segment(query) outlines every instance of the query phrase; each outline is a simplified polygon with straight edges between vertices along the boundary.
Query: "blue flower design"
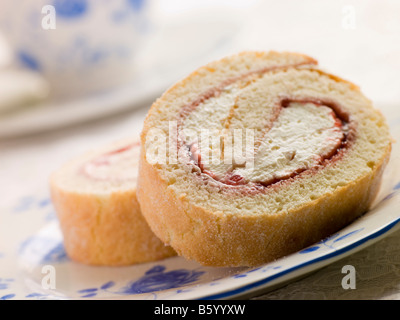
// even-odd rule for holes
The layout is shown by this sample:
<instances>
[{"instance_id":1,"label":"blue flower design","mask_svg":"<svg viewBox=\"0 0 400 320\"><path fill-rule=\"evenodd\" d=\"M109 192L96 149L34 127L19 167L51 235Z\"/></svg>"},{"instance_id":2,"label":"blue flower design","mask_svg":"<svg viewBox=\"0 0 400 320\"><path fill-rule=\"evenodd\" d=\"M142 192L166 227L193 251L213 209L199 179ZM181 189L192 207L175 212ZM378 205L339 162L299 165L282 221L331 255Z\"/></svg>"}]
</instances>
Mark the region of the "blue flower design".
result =
<instances>
[{"instance_id":1,"label":"blue flower design","mask_svg":"<svg viewBox=\"0 0 400 320\"><path fill-rule=\"evenodd\" d=\"M57 17L68 18L75 18L83 16L88 10L88 1L86 0L54 0L53 3L57 16Z\"/></svg>"},{"instance_id":2,"label":"blue flower design","mask_svg":"<svg viewBox=\"0 0 400 320\"><path fill-rule=\"evenodd\" d=\"M41 293L33 292L31 293L27 295L26 294L26 298L35 298L39 300L43 300L47 298L50 295Z\"/></svg>"},{"instance_id":3,"label":"blue flower design","mask_svg":"<svg viewBox=\"0 0 400 320\"><path fill-rule=\"evenodd\" d=\"M259 266L261 267L254 268L250 270L247 271L247 273L250 273L255 272L261 269L263 267Z\"/></svg>"},{"instance_id":4,"label":"blue flower design","mask_svg":"<svg viewBox=\"0 0 400 320\"><path fill-rule=\"evenodd\" d=\"M41 262L44 263L60 263L65 261L68 260L68 257L66 253L62 242L60 242L54 247L42 258Z\"/></svg>"},{"instance_id":5,"label":"blue flower design","mask_svg":"<svg viewBox=\"0 0 400 320\"><path fill-rule=\"evenodd\" d=\"M31 236L25 240L21 243L18 251L20 255L22 255L31 250L40 250L43 252L43 256L41 258L40 263L44 264L61 263L65 262L69 259L65 251L62 241L51 239L52 238Z\"/></svg>"},{"instance_id":6,"label":"blue flower design","mask_svg":"<svg viewBox=\"0 0 400 320\"><path fill-rule=\"evenodd\" d=\"M9 285L15 280L12 278L0 278L0 290L4 290L9 289ZM12 298L15 297L15 294L8 294L0 296L0 300L7 300Z\"/></svg>"},{"instance_id":7,"label":"blue flower design","mask_svg":"<svg viewBox=\"0 0 400 320\"><path fill-rule=\"evenodd\" d=\"M128 3L130 7L134 8L133 9L138 11L142 9L143 6L145 1L143 0L127 0Z\"/></svg>"},{"instance_id":8,"label":"blue flower design","mask_svg":"<svg viewBox=\"0 0 400 320\"><path fill-rule=\"evenodd\" d=\"M264 273L271 270L277 270L282 268L282 266L268 266L267 267L260 269L262 270L260 271Z\"/></svg>"},{"instance_id":9,"label":"blue flower design","mask_svg":"<svg viewBox=\"0 0 400 320\"><path fill-rule=\"evenodd\" d=\"M45 197L41 198L33 196L25 196L21 198L20 198L17 203L14 207L13 209L13 213L22 213L31 210L35 210L37 209L42 210L46 210L50 208L52 208L52 203L50 198L49 197Z\"/></svg>"},{"instance_id":10,"label":"blue flower design","mask_svg":"<svg viewBox=\"0 0 400 320\"><path fill-rule=\"evenodd\" d=\"M311 246L313 247L309 247L299 252L301 254L309 253L317 250L321 247L319 246Z\"/></svg>"},{"instance_id":11,"label":"blue flower design","mask_svg":"<svg viewBox=\"0 0 400 320\"><path fill-rule=\"evenodd\" d=\"M19 61L26 67L30 69L35 71L39 71L41 68L40 64L39 63L35 57L31 54L23 50L19 50L16 55Z\"/></svg>"},{"instance_id":12,"label":"blue flower design","mask_svg":"<svg viewBox=\"0 0 400 320\"><path fill-rule=\"evenodd\" d=\"M115 285L116 284L112 281L110 281L102 285L98 288L89 288L80 290L77 292L84 295L80 296L83 298L88 298L96 296L99 292L104 291L109 291L107 290Z\"/></svg>"},{"instance_id":13,"label":"blue flower design","mask_svg":"<svg viewBox=\"0 0 400 320\"><path fill-rule=\"evenodd\" d=\"M392 192L385 197L382 201L385 201L391 198L397 193L400 188L400 182L399 182L393 187L392 191L393 190Z\"/></svg>"},{"instance_id":14,"label":"blue flower design","mask_svg":"<svg viewBox=\"0 0 400 320\"><path fill-rule=\"evenodd\" d=\"M246 274L240 273L241 274L237 274L232 277L234 278L242 278L248 276Z\"/></svg>"},{"instance_id":15,"label":"blue flower design","mask_svg":"<svg viewBox=\"0 0 400 320\"><path fill-rule=\"evenodd\" d=\"M99 290L98 288L89 288L87 289L79 290L78 292L84 295L81 296L84 298L88 298L96 296Z\"/></svg>"},{"instance_id":16,"label":"blue flower design","mask_svg":"<svg viewBox=\"0 0 400 320\"><path fill-rule=\"evenodd\" d=\"M31 196L27 196L20 198L16 206L14 207L13 212L18 213L23 212L30 209L34 205L35 201L35 199Z\"/></svg>"},{"instance_id":17,"label":"blue flower design","mask_svg":"<svg viewBox=\"0 0 400 320\"><path fill-rule=\"evenodd\" d=\"M332 245L334 244L348 238L364 229L365 228L359 228L361 229L354 230L350 232L343 235L340 235L340 233L335 234L330 237L319 242L314 246L309 247L304 249L299 252L300 254L304 254L308 253L313 252L325 246L331 249L335 249L336 248ZM331 244L327 243L331 241L332 241Z\"/></svg>"},{"instance_id":18,"label":"blue flower design","mask_svg":"<svg viewBox=\"0 0 400 320\"><path fill-rule=\"evenodd\" d=\"M164 290L180 287L188 284L198 280L200 276L205 272L201 271L180 269L164 272L166 268L158 264L146 272L144 276L137 280L129 283L121 289L120 294L131 294L146 293L155 291Z\"/></svg>"},{"instance_id":19,"label":"blue flower design","mask_svg":"<svg viewBox=\"0 0 400 320\"><path fill-rule=\"evenodd\" d=\"M14 279L10 278L0 278L0 290L4 290L9 288L10 283L14 281Z\"/></svg>"}]
</instances>

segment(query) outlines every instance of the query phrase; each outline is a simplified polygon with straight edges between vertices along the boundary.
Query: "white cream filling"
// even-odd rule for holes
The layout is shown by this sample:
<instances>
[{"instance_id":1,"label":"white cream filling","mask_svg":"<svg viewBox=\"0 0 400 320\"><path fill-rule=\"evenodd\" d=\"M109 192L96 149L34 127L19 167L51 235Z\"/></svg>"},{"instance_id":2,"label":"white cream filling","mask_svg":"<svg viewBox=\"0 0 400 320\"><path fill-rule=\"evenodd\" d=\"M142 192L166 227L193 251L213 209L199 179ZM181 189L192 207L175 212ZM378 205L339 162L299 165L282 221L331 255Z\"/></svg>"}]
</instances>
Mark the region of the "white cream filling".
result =
<instances>
[{"instance_id":1,"label":"white cream filling","mask_svg":"<svg viewBox=\"0 0 400 320\"><path fill-rule=\"evenodd\" d=\"M139 158L140 149L139 145L132 145L125 148L121 148L113 152L113 151L102 155L84 164L83 169L84 174L92 179L98 180L121 181L129 180L136 181L138 174L137 170Z\"/></svg>"},{"instance_id":2,"label":"white cream filling","mask_svg":"<svg viewBox=\"0 0 400 320\"><path fill-rule=\"evenodd\" d=\"M318 106L312 103L292 103L287 107L282 109L280 115L274 125L266 135L257 151L253 168L239 168L234 171L244 177L247 181L268 183L270 181L276 179L282 179L290 175L294 172L301 171L311 168L321 162L321 156L327 156L339 147L343 138L343 132L340 127L335 125L335 119L332 113L332 109L326 106Z\"/></svg>"},{"instance_id":3,"label":"white cream filling","mask_svg":"<svg viewBox=\"0 0 400 320\"><path fill-rule=\"evenodd\" d=\"M231 132L225 125L226 120L235 104L235 101L241 90L236 86L231 86L223 91L217 96L209 99L188 115L183 124L182 131L186 145L191 146L192 159L198 159L199 154L201 158L201 166L204 172L210 173L214 178L222 179L228 175L239 175L247 182L268 183L276 179L283 179L293 174L313 167L321 162L322 157L332 154L340 145L344 134L341 128L336 125L336 119L332 109L327 106L323 106L312 103L292 102L281 110L271 129L267 132L259 145L255 146L254 135L250 130L235 131Z\"/></svg>"}]
</instances>

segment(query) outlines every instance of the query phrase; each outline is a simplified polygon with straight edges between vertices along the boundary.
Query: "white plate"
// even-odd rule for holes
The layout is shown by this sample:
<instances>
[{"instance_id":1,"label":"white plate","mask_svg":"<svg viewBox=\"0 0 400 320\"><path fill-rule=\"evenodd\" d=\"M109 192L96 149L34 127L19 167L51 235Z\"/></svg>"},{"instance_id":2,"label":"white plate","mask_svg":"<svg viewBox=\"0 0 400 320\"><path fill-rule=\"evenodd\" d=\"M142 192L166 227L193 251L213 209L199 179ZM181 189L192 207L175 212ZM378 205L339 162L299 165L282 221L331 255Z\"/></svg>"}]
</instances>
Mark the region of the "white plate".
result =
<instances>
[{"instance_id":1,"label":"white plate","mask_svg":"<svg viewBox=\"0 0 400 320\"><path fill-rule=\"evenodd\" d=\"M254 268L218 268L204 267L180 257L173 257L161 261L125 267L96 267L83 265L72 261L66 256L62 242L62 236L48 195L31 196L22 199L3 216L3 231L0 235L0 299L186 299L218 299L247 298L274 289L364 248L383 238L400 227L400 177L396 164L399 154L395 151L386 172L381 192L372 210L344 229L328 238L301 251L271 263ZM29 233L33 229L41 231ZM19 226L14 231L12 226ZM42 227L34 228L35 224Z\"/></svg>"}]
</instances>

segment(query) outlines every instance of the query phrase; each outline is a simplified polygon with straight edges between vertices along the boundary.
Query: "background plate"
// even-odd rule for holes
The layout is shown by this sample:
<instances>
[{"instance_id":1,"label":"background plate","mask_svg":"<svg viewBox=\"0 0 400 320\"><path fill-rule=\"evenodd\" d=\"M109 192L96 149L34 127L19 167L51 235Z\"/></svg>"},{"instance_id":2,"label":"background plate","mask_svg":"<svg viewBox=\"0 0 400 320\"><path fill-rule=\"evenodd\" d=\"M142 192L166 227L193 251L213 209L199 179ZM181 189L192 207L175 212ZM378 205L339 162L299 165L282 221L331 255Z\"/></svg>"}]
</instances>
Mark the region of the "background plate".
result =
<instances>
[{"instance_id":1,"label":"background plate","mask_svg":"<svg viewBox=\"0 0 400 320\"><path fill-rule=\"evenodd\" d=\"M155 99L171 85L196 68L208 62L221 57L231 50L236 40L237 35L241 28L239 22L228 15L223 17L217 14L223 9L211 8L207 11L199 12L194 9L187 9L170 17L159 12L155 15L136 56L135 73L130 81L120 87L85 96L46 100L33 106L27 106L6 114L2 114L0 118L0 137L5 138L19 136L56 129L106 117L115 114L146 106L150 106ZM0 52L4 49L0 42ZM214 32L217 27L219 32ZM194 36L196 41L192 42ZM190 47L186 43L191 43Z\"/></svg>"}]
</instances>

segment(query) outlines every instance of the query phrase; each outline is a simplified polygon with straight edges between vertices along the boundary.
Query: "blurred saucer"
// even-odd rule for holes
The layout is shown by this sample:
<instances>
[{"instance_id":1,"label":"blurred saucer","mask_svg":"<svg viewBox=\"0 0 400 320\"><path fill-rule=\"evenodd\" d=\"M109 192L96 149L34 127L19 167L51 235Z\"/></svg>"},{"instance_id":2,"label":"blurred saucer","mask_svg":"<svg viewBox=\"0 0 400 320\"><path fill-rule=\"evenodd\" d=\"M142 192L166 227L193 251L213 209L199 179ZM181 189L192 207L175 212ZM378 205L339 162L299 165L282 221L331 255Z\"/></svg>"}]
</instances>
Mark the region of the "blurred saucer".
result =
<instances>
[{"instance_id":1,"label":"blurred saucer","mask_svg":"<svg viewBox=\"0 0 400 320\"><path fill-rule=\"evenodd\" d=\"M198 11L185 12L180 17L174 16L169 19L164 19L150 31L147 39L137 56L136 72L133 78L124 85L114 89L86 96L73 97L60 99L49 99L19 108L10 112L0 114L0 138L7 138L24 136L30 134L49 131L75 124L81 124L88 121L102 118L141 107L147 107L171 85L196 68L214 59L219 58L231 51L233 41L239 30L238 22L226 15L223 20L217 12L207 11L200 15Z\"/></svg>"},{"instance_id":2,"label":"blurred saucer","mask_svg":"<svg viewBox=\"0 0 400 320\"><path fill-rule=\"evenodd\" d=\"M27 135L61 128L69 125L81 123L91 120L94 120L141 106L145 103L150 103L166 86L168 82L166 79L150 86L144 84L149 83L139 76L138 78L125 86L106 92L102 92L91 96L80 98L60 101L54 100L47 100L31 105L22 106L12 112L3 113L0 117L0 138L7 138Z\"/></svg>"}]
</instances>

